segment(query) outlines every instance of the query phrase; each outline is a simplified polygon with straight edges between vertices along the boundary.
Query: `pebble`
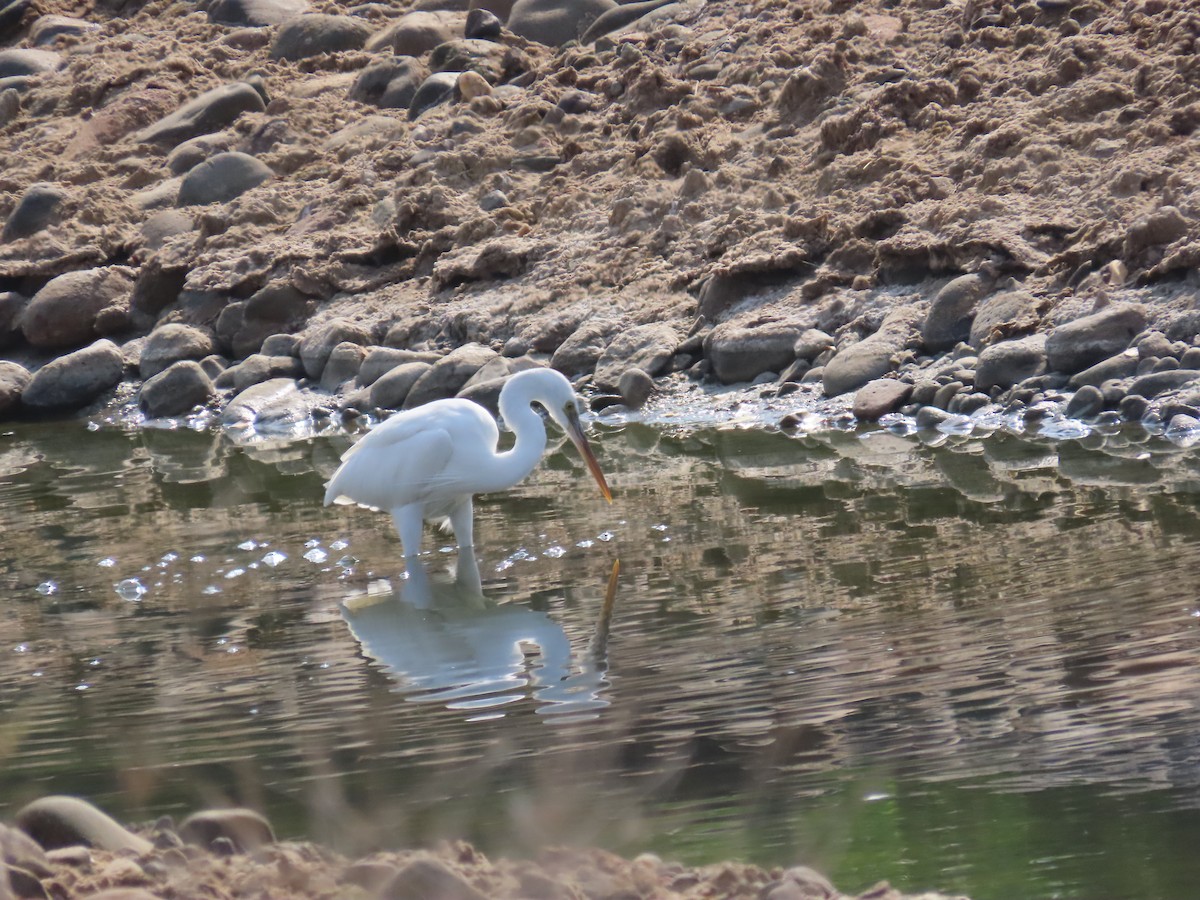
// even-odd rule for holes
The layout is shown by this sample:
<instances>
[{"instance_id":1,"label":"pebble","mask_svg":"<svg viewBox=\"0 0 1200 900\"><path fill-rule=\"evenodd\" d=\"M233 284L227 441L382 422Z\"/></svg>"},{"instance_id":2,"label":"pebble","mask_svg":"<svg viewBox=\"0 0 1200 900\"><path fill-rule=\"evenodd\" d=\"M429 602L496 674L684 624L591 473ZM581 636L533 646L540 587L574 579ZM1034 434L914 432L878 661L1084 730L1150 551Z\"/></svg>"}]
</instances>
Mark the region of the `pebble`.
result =
<instances>
[{"instance_id":1,"label":"pebble","mask_svg":"<svg viewBox=\"0 0 1200 900\"><path fill-rule=\"evenodd\" d=\"M491 86L483 76L474 71L464 71L457 78L457 89L460 96L464 101L470 101L476 97L489 95L493 92Z\"/></svg>"},{"instance_id":2,"label":"pebble","mask_svg":"<svg viewBox=\"0 0 1200 900\"><path fill-rule=\"evenodd\" d=\"M1099 386L1085 385L1078 389L1067 404L1064 413L1069 418L1085 419L1096 415L1105 408L1105 397Z\"/></svg>"},{"instance_id":3,"label":"pebble","mask_svg":"<svg viewBox=\"0 0 1200 900\"><path fill-rule=\"evenodd\" d=\"M458 72L438 72L431 75L423 81L417 89L408 108L408 117L410 121L418 118L424 113L435 107L452 99L457 93Z\"/></svg>"},{"instance_id":4,"label":"pebble","mask_svg":"<svg viewBox=\"0 0 1200 900\"><path fill-rule=\"evenodd\" d=\"M644 370L635 366L626 370L620 377L618 385L618 390L625 405L631 409L640 409L654 393L655 387L653 378Z\"/></svg>"},{"instance_id":5,"label":"pebble","mask_svg":"<svg viewBox=\"0 0 1200 900\"><path fill-rule=\"evenodd\" d=\"M469 39L494 39L500 37L503 29L503 22L496 14L489 10L477 7L471 9L468 13L464 28L464 36Z\"/></svg>"},{"instance_id":6,"label":"pebble","mask_svg":"<svg viewBox=\"0 0 1200 900\"><path fill-rule=\"evenodd\" d=\"M854 398L852 410L855 417L861 421L870 422L876 421L884 415L895 411L907 402L913 390L913 386L895 379L877 379L868 383L857 391Z\"/></svg>"}]
</instances>

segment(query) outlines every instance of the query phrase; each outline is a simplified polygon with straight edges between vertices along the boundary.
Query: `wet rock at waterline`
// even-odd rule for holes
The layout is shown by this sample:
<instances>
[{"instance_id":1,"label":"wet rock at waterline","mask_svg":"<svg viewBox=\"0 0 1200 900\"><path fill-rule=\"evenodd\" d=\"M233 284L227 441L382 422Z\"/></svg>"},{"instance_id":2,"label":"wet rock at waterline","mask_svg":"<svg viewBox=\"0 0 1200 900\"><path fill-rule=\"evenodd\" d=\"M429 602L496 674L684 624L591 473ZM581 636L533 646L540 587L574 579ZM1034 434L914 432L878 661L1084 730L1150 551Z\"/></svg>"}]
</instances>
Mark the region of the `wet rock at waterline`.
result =
<instances>
[{"instance_id":1,"label":"wet rock at waterline","mask_svg":"<svg viewBox=\"0 0 1200 900\"><path fill-rule=\"evenodd\" d=\"M861 387L855 394L852 411L857 419L864 422L876 421L886 414L896 411L907 401L913 390L912 385L893 379L876 379Z\"/></svg>"},{"instance_id":2,"label":"wet rock at waterline","mask_svg":"<svg viewBox=\"0 0 1200 900\"><path fill-rule=\"evenodd\" d=\"M134 283L133 270L122 265L66 273L51 280L32 297L20 316L20 327L25 340L34 347L50 349L76 347L100 335L113 333L127 327L130 301Z\"/></svg>"},{"instance_id":3,"label":"wet rock at waterline","mask_svg":"<svg viewBox=\"0 0 1200 900\"><path fill-rule=\"evenodd\" d=\"M1047 370L1046 337L1039 334L1020 339L996 343L989 346L980 353L975 371L975 387L986 392L996 387L1007 388L1028 378L1043 374Z\"/></svg>"},{"instance_id":4,"label":"wet rock at waterline","mask_svg":"<svg viewBox=\"0 0 1200 900\"><path fill-rule=\"evenodd\" d=\"M206 405L215 395L215 388L211 379L198 362L191 360L183 360L172 364L143 383L139 396L140 409L150 418L170 417L186 414L198 406Z\"/></svg>"},{"instance_id":5,"label":"wet rock at waterline","mask_svg":"<svg viewBox=\"0 0 1200 900\"><path fill-rule=\"evenodd\" d=\"M604 350L595 366L594 381L600 389L616 389L625 373L631 366L652 377L665 371L673 356L679 341L678 332L670 325L659 323L650 323L621 331L615 335Z\"/></svg>"},{"instance_id":6,"label":"wet rock at waterline","mask_svg":"<svg viewBox=\"0 0 1200 900\"><path fill-rule=\"evenodd\" d=\"M193 168L184 176L179 188L177 206L205 205L230 201L268 180L274 174L269 167L251 155L235 151L218 154Z\"/></svg>"},{"instance_id":7,"label":"wet rock at waterline","mask_svg":"<svg viewBox=\"0 0 1200 900\"><path fill-rule=\"evenodd\" d=\"M238 393L254 385L278 378L285 378L297 380L305 376L302 362L298 358L288 355L274 355L266 353L259 353L248 356L241 362L226 368L213 378L217 389L233 388Z\"/></svg>"},{"instance_id":8,"label":"wet rock at waterline","mask_svg":"<svg viewBox=\"0 0 1200 900\"><path fill-rule=\"evenodd\" d=\"M901 352L917 342L919 323L925 319L925 310L919 306L904 306L890 311L884 318L878 330L862 340L837 351L836 355L825 365L822 377L823 390L827 396L835 396L855 390L893 371Z\"/></svg>"},{"instance_id":9,"label":"wet rock at waterline","mask_svg":"<svg viewBox=\"0 0 1200 900\"><path fill-rule=\"evenodd\" d=\"M284 432L300 424L308 421L311 414L312 400L302 394L294 380L289 378L277 378L252 386L237 394L226 406L221 415L221 423L229 427Z\"/></svg>"},{"instance_id":10,"label":"wet rock at waterline","mask_svg":"<svg viewBox=\"0 0 1200 900\"><path fill-rule=\"evenodd\" d=\"M212 354L216 350L212 334L206 330L193 326L175 323L169 323L158 328L150 334L142 348L139 360L140 375L143 379L152 377L176 362L182 360L200 360Z\"/></svg>"},{"instance_id":11,"label":"wet rock at waterline","mask_svg":"<svg viewBox=\"0 0 1200 900\"><path fill-rule=\"evenodd\" d=\"M16 826L47 850L78 845L114 852L148 853L154 847L149 841L131 832L99 809L83 800L74 797L57 795L40 798L28 804L18 811L14 819Z\"/></svg>"},{"instance_id":12,"label":"wet rock at waterline","mask_svg":"<svg viewBox=\"0 0 1200 900\"><path fill-rule=\"evenodd\" d=\"M362 48L371 34L370 26L362 19L351 16L311 13L288 19L280 28L271 46L270 55L272 59L294 61L323 54L334 53Z\"/></svg>"},{"instance_id":13,"label":"wet rock at waterline","mask_svg":"<svg viewBox=\"0 0 1200 900\"><path fill-rule=\"evenodd\" d=\"M57 358L36 371L22 393L22 403L33 410L46 411L78 409L91 403L120 382L124 371L124 360L118 347L107 339L102 339L89 346Z\"/></svg>"},{"instance_id":14,"label":"wet rock at waterline","mask_svg":"<svg viewBox=\"0 0 1200 900\"><path fill-rule=\"evenodd\" d=\"M705 355L711 364L714 377L721 383L730 384L752 380L765 372L779 372L795 360L795 345L804 330L799 324L786 321L765 322L752 325L740 324L736 321L717 325L705 338L703 344Z\"/></svg>"},{"instance_id":15,"label":"wet rock at waterline","mask_svg":"<svg viewBox=\"0 0 1200 900\"><path fill-rule=\"evenodd\" d=\"M359 343L343 342L334 347L322 371L319 388L328 392L335 392L344 384L355 378L362 364L366 351Z\"/></svg>"},{"instance_id":16,"label":"wet rock at waterline","mask_svg":"<svg viewBox=\"0 0 1200 900\"><path fill-rule=\"evenodd\" d=\"M7 242L29 237L41 231L54 223L58 217L61 205L68 195L64 190L52 184L40 183L32 185L24 191L0 232L0 242Z\"/></svg>"},{"instance_id":17,"label":"wet rock at waterline","mask_svg":"<svg viewBox=\"0 0 1200 900\"><path fill-rule=\"evenodd\" d=\"M22 394L32 377L29 371L23 366L15 362L7 361L0 361L0 416L14 407L20 402Z\"/></svg>"}]
</instances>

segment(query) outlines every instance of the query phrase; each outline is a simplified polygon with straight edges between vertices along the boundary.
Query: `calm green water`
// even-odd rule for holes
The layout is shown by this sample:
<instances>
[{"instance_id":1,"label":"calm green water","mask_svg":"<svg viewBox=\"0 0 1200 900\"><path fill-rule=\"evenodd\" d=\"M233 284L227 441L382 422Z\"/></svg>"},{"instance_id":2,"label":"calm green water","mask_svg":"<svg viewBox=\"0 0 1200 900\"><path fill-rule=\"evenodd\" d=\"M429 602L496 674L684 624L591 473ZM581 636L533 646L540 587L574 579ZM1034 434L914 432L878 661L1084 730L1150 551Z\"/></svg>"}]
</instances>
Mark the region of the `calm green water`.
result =
<instances>
[{"instance_id":1,"label":"calm green water","mask_svg":"<svg viewBox=\"0 0 1200 900\"><path fill-rule=\"evenodd\" d=\"M683 434L632 424L596 434L617 502L605 506L573 455L554 454L525 486L477 504L481 598L445 574L456 557L428 538L427 580L404 579L389 518L361 509L321 507L322 485L349 439L337 436L241 447L217 432L92 430L75 424L10 427L0 438L0 585L0 819L42 793L74 792L131 821L231 802L263 808L285 836L326 840L349 852L461 836L494 853L529 853L548 843L597 843L628 854L648 848L692 863L737 857L765 864L813 864L850 892L884 878L907 890L935 888L978 898L1193 898L1200 868L1193 846L1200 829L1200 454L1154 439L1119 434L1058 443L1014 434L948 439L939 447L884 432L803 437L715 428ZM610 570L622 565L610 621L601 615Z\"/></svg>"}]
</instances>

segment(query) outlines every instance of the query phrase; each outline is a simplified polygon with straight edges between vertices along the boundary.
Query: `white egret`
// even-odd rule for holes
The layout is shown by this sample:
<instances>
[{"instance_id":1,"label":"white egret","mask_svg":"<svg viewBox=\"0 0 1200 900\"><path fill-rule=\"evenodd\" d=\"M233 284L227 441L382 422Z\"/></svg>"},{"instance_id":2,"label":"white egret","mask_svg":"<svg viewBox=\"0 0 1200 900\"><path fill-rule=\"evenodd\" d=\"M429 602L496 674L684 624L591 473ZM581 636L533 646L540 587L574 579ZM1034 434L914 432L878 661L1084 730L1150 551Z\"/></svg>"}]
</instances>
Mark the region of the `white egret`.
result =
<instances>
[{"instance_id":1,"label":"white egret","mask_svg":"<svg viewBox=\"0 0 1200 900\"><path fill-rule=\"evenodd\" d=\"M515 373L504 385L499 396L499 412L517 439L512 449L497 453L499 434L497 424L482 406L465 399L439 400L394 416L369 432L344 454L342 463L329 482L323 502L349 502L391 512L407 559L419 554L424 522L448 523L462 551L473 549L473 495L511 488L534 470L546 447L547 435L542 418L531 406L539 403L574 443L609 503L612 496L580 423L580 401L567 379L555 370L540 368Z\"/></svg>"}]
</instances>

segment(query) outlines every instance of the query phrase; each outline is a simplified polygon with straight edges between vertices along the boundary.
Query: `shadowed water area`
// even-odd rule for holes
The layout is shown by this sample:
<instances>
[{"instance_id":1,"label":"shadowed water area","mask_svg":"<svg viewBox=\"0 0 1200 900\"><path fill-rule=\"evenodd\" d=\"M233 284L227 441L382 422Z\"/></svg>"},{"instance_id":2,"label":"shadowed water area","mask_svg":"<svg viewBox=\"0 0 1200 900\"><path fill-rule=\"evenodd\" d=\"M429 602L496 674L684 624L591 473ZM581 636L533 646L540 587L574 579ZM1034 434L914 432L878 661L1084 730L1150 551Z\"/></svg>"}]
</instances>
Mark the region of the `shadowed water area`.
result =
<instances>
[{"instance_id":1,"label":"shadowed water area","mask_svg":"<svg viewBox=\"0 0 1200 900\"><path fill-rule=\"evenodd\" d=\"M573 451L556 452L519 488L477 502L478 589L454 580L448 542L427 534L426 573L405 579L390 517L351 507L322 508L323 483L350 439L340 435L242 445L219 433L70 425L14 426L0 438L0 584L0 820L44 793L77 793L130 822L230 803L262 808L284 837L313 837L350 852L464 836L489 853L531 853L548 844L584 843L703 862L735 857L764 864L810 864L853 892L885 877L904 890L935 888L977 897L1191 898L1200 868L1192 847L1200 822L1200 526L1200 455L1139 431L1061 441L1000 431L985 438L937 435L940 446L880 430L799 436L710 427L689 431L633 423L593 431L616 501L605 505ZM610 617L603 612L613 561L621 561Z\"/></svg>"}]
</instances>

